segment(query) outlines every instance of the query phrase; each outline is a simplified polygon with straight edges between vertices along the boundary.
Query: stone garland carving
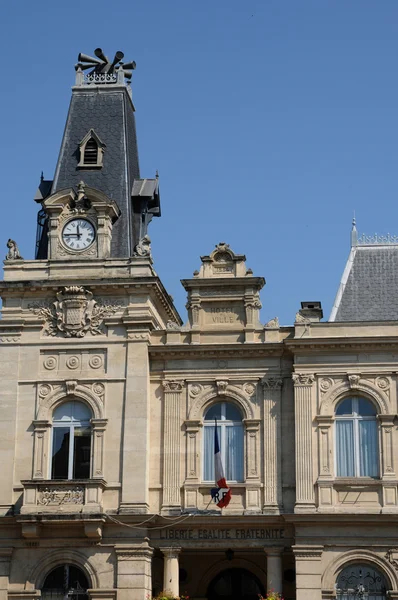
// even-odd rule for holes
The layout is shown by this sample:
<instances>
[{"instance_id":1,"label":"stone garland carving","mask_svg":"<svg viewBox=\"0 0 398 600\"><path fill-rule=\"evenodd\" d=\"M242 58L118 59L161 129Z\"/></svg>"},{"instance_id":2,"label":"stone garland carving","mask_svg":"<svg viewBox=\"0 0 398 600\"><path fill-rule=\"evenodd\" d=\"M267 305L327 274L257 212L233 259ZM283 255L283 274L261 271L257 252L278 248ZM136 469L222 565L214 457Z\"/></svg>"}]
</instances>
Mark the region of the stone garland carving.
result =
<instances>
[{"instance_id":1,"label":"stone garland carving","mask_svg":"<svg viewBox=\"0 0 398 600\"><path fill-rule=\"evenodd\" d=\"M18 342L19 340L19 336L7 336L9 335L1 337L0 336L0 341L1 343L10 342Z\"/></svg>"},{"instance_id":2,"label":"stone garland carving","mask_svg":"<svg viewBox=\"0 0 398 600\"><path fill-rule=\"evenodd\" d=\"M101 327L104 319L114 313L121 308L121 305L109 303L105 301L96 301L93 297L93 293L80 286L68 286L56 294L57 301L53 302L45 301L47 302L29 304L28 307L35 315L44 320L44 331L46 335L54 337L61 333L66 337L84 337L88 331L93 335L100 335L104 333Z\"/></svg>"},{"instance_id":3,"label":"stone garland carving","mask_svg":"<svg viewBox=\"0 0 398 600\"><path fill-rule=\"evenodd\" d=\"M84 503L84 489L80 487L75 487L67 489L46 487L46 488L40 490L39 493L38 504L46 506L68 504L75 504L79 505Z\"/></svg>"},{"instance_id":4,"label":"stone garland carving","mask_svg":"<svg viewBox=\"0 0 398 600\"><path fill-rule=\"evenodd\" d=\"M8 252L5 258L6 261L15 260L23 260L23 258L20 253L17 245L15 241L11 239L8 239L7 244Z\"/></svg>"},{"instance_id":5,"label":"stone garland carving","mask_svg":"<svg viewBox=\"0 0 398 600\"><path fill-rule=\"evenodd\" d=\"M278 317L274 317L274 318L267 322L264 327L267 329L279 329L280 326L279 319Z\"/></svg>"},{"instance_id":6,"label":"stone garland carving","mask_svg":"<svg viewBox=\"0 0 398 600\"><path fill-rule=\"evenodd\" d=\"M315 380L314 374L294 373L292 376L293 381L295 386L310 386Z\"/></svg>"}]
</instances>

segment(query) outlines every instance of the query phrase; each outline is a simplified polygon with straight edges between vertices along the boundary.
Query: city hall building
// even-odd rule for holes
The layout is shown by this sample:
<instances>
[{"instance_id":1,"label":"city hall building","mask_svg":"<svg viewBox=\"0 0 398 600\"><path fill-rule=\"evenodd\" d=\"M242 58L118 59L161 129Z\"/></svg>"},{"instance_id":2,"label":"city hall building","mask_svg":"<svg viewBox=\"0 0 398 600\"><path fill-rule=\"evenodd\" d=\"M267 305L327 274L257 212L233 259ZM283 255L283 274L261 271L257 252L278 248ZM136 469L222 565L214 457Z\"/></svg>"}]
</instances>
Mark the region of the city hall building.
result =
<instances>
[{"instance_id":1,"label":"city hall building","mask_svg":"<svg viewBox=\"0 0 398 600\"><path fill-rule=\"evenodd\" d=\"M186 595L195 600L255 600L272 588L289 600L371 600L398 599L398 437L397 424L398 322L398 244L395 238L359 238L354 225L350 253L330 319L324 321L320 302L303 302L289 328L280 326L277 317L264 325L259 319L264 278L247 268L242 248L232 248L224 241L204 250L191 279L181 280L187 295L187 315L180 316L154 269L148 232L149 221L161 215L158 178L144 179L140 175L130 79L134 63L121 64L122 52L112 62L97 48L94 59L81 54L54 180L41 180L35 199L39 210L35 260L23 260L14 241L9 239L1 291L3 303L0 325L0 462L0 600L145 600L165 590L171 595ZM221 510L210 499L214 483L214 438L215 418L226 479L233 493L229 506Z\"/></svg>"}]
</instances>

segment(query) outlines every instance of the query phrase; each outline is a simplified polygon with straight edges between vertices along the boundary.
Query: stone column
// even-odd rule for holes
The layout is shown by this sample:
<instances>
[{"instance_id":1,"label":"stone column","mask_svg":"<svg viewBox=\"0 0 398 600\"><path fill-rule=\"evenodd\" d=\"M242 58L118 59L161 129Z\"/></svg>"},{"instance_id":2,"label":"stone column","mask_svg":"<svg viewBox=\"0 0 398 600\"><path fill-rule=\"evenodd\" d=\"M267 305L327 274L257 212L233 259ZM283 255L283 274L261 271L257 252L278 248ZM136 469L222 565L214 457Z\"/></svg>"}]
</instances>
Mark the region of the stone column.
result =
<instances>
[{"instance_id":1,"label":"stone column","mask_svg":"<svg viewBox=\"0 0 398 600\"><path fill-rule=\"evenodd\" d=\"M319 545L313 546L301 545L297 545L292 547L295 556L296 570L296 600L321 600L322 596L322 588L321 583L322 573L321 562L323 547Z\"/></svg>"},{"instance_id":2,"label":"stone column","mask_svg":"<svg viewBox=\"0 0 398 600\"><path fill-rule=\"evenodd\" d=\"M149 371L148 349L149 331L127 331L128 339L124 408L122 462L122 491L120 512L147 513L149 506Z\"/></svg>"},{"instance_id":3,"label":"stone column","mask_svg":"<svg viewBox=\"0 0 398 600\"><path fill-rule=\"evenodd\" d=\"M152 568L151 564L153 549L149 546L147 538L144 542L125 546L116 546L115 549L117 560L117 596L118 600L147 600L147 598L152 596Z\"/></svg>"},{"instance_id":4,"label":"stone column","mask_svg":"<svg viewBox=\"0 0 398 600\"><path fill-rule=\"evenodd\" d=\"M164 426L163 471L163 492L162 513L176 513L181 511L181 495L180 466L181 458L180 441L181 431L180 414L181 394L183 387L183 382L174 380L163 380L164 398L164 414L163 412Z\"/></svg>"},{"instance_id":5,"label":"stone column","mask_svg":"<svg viewBox=\"0 0 398 600\"><path fill-rule=\"evenodd\" d=\"M264 505L263 510L264 514L279 514L282 504L282 494L281 437L281 392L283 380L275 377L270 377L263 380L264 403L264 473L263 477L264 483Z\"/></svg>"},{"instance_id":6,"label":"stone column","mask_svg":"<svg viewBox=\"0 0 398 600\"><path fill-rule=\"evenodd\" d=\"M174 547L168 547L164 548L160 548L164 556L164 570L163 587L163 591L168 592L175 597L179 596L179 554L182 548Z\"/></svg>"},{"instance_id":7,"label":"stone column","mask_svg":"<svg viewBox=\"0 0 398 600\"><path fill-rule=\"evenodd\" d=\"M264 548L267 558L267 591L272 590L282 595L282 554L283 548Z\"/></svg>"},{"instance_id":8,"label":"stone column","mask_svg":"<svg viewBox=\"0 0 398 600\"><path fill-rule=\"evenodd\" d=\"M315 503L313 473L312 434L312 389L315 378L313 374L295 373L293 377L295 392L295 435L296 457L296 496L295 513L315 511Z\"/></svg>"}]
</instances>

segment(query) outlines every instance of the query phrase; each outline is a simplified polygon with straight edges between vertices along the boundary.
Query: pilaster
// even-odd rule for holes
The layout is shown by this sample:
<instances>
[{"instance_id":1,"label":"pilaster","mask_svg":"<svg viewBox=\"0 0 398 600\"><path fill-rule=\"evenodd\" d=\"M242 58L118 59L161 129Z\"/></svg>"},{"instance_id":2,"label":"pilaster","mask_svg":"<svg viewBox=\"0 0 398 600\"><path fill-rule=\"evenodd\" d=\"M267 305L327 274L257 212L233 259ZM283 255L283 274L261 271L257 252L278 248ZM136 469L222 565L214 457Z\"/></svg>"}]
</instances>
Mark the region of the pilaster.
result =
<instances>
[{"instance_id":1,"label":"pilaster","mask_svg":"<svg viewBox=\"0 0 398 600\"><path fill-rule=\"evenodd\" d=\"M295 405L295 434L296 456L296 496L295 513L315 512L315 501L313 475L312 429L312 394L313 384L315 379L313 374L301 373L293 374Z\"/></svg>"},{"instance_id":2,"label":"pilaster","mask_svg":"<svg viewBox=\"0 0 398 600\"><path fill-rule=\"evenodd\" d=\"M104 475L104 435L107 423L107 419L92 419L91 422L93 433L92 458L91 462L92 466L92 478L94 479L98 478L102 479Z\"/></svg>"},{"instance_id":3,"label":"pilaster","mask_svg":"<svg viewBox=\"0 0 398 600\"><path fill-rule=\"evenodd\" d=\"M13 548L1 548L0 551L0 600L7 600L7 592L9 583L10 565L12 556Z\"/></svg>"},{"instance_id":4,"label":"pilaster","mask_svg":"<svg viewBox=\"0 0 398 600\"><path fill-rule=\"evenodd\" d=\"M49 475L48 470L48 458L47 449L49 446L49 440L48 440L51 424L48 420L33 420L34 432L33 479L47 479Z\"/></svg>"},{"instance_id":5,"label":"pilaster","mask_svg":"<svg viewBox=\"0 0 398 600\"><path fill-rule=\"evenodd\" d=\"M127 329L128 345L126 355L126 376L123 425L122 476L122 491L120 512L147 513L149 508L149 364L148 351L149 331L143 329L137 330Z\"/></svg>"},{"instance_id":6,"label":"pilaster","mask_svg":"<svg viewBox=\"0 0 398 600\"><path fill-rule=\"evenodd\" d=\"M183 381L171 380L163 380L164 400L164 437L163 460L163 494L162 513L173 513L181 511L181 499L180 464L181 460L180 437L180 415L181 393L183 389Z\"/></svg>"},{"instance_id":7,"label":"pilaster","mask_svg":"<svg viewBox=\"0 0 398 600\"><path fill-rule=\"evenodd\" d=\"M124 546L116 546L115 549L117 560L117 596L118 600L147 600L147 598L152 596L152 569L151 565L153 550L149 545L146 538L142 543L138 543Z\"/></svg>"},{"instance_id":8,"label":"pilaster","mask_svg":"<svg viewBox=\"0 0 398 600\"><path fill-rule=\"evenodd\" d=\"M264 408L264 499L263 514L279 514L282 503L281 444L281 392L283 380L275 377L271 377L263 379Z\"/></svg>"},{"instance_id":9,"label":"pilaster","mask_svg":"<svg viewBox=\"0 0 398 600\"><path fill-rule=\"evenodd\" d=\"M296 545L291 547L295 556L296 570L296 600L321 600L322 596L322 564L321 562L323 550L323 546L319 545Z\"/></svg>"}]
</instances>

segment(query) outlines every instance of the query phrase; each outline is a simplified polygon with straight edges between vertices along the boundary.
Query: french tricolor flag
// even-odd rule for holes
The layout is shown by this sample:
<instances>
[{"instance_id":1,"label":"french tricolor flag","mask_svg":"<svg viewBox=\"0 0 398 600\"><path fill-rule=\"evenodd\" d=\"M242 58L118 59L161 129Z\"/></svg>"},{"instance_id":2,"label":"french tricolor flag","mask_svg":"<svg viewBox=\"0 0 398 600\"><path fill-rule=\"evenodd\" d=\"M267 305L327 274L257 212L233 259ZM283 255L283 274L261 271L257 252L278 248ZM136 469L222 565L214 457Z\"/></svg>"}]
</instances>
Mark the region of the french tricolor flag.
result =
<instances>
[{"instance_id":1,"label":"french tricolor flag","mask_svg":"<svg viewBox=\"0 0 398 600\"><path fill-rule=\"evenodd\" d=\"M217 421L215 421L215 432L214 445L215 455L214 453L215 480L217 488L211 488L211 496L213 500L219 508L223 508L227 507L231 499L231 489L227 485L224 474L218 437L217 426Z\"/></svg>"}]
</instances>

